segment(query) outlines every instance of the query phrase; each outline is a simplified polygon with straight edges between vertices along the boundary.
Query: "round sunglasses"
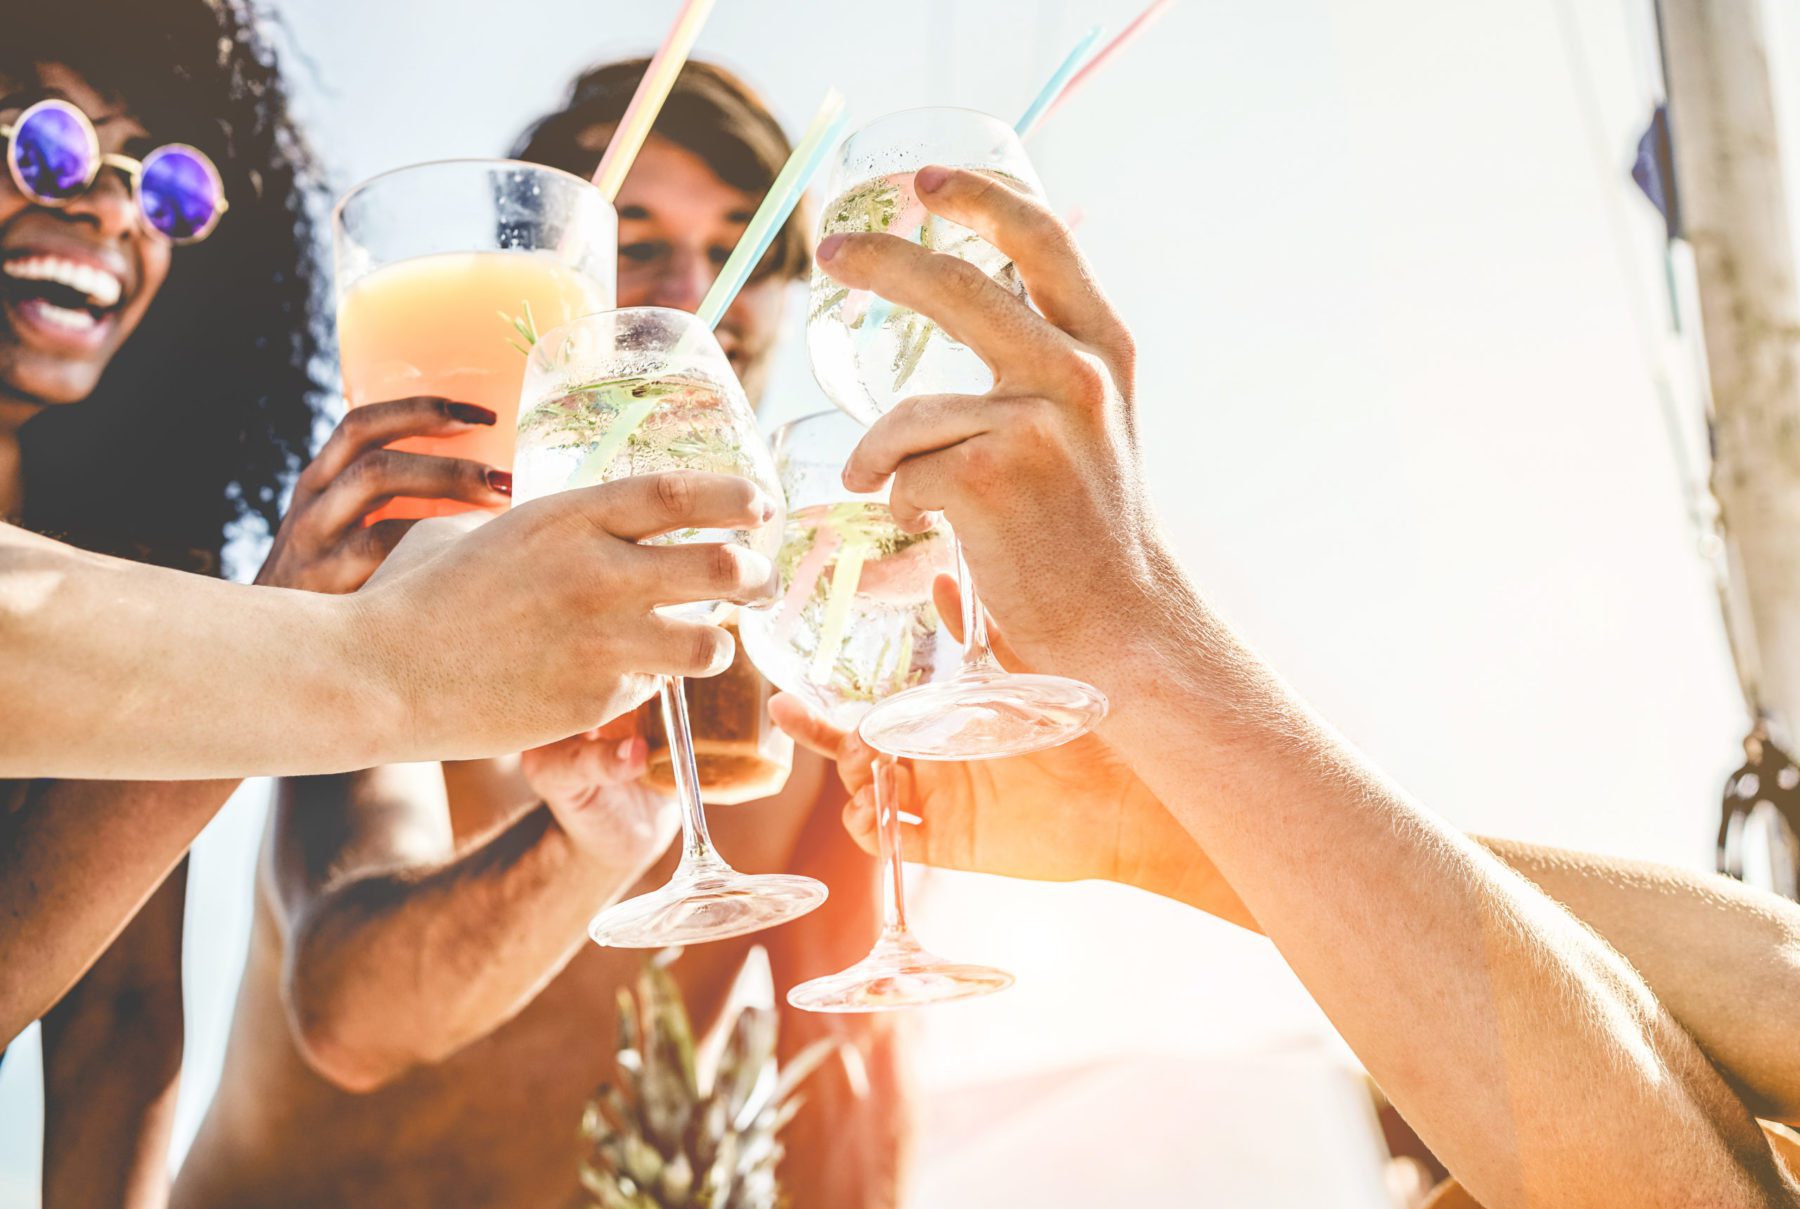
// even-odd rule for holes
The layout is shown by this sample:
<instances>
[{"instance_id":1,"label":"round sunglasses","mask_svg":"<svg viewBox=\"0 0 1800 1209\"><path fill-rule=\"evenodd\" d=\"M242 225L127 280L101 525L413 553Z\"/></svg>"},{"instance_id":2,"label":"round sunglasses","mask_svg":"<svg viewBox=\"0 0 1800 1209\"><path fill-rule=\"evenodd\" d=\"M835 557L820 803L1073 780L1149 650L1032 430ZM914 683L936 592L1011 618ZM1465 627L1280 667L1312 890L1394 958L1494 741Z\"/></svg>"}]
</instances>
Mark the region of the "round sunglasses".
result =
<instances>
[{"instance_id":1,"label":"round sunglasses","mask_svg":"<svg viewBox=\"0 0 1800 1209\"><path fill-rule=\"evenodd\" d=\"M94 127L85 113L67 101L53 98L38 101L21 112L10 125L0 125L0 138L7 140L6 163L11 179L21 194L38 205L63 208L92 188L104 166L117 169L131 180L133 200L145 229L175 244L195 244L210 235L227 208L221 176L212 160L197 148L177 142L157 147L141 160L119 154L102 154Z\"/></svg>"}]
</instances>

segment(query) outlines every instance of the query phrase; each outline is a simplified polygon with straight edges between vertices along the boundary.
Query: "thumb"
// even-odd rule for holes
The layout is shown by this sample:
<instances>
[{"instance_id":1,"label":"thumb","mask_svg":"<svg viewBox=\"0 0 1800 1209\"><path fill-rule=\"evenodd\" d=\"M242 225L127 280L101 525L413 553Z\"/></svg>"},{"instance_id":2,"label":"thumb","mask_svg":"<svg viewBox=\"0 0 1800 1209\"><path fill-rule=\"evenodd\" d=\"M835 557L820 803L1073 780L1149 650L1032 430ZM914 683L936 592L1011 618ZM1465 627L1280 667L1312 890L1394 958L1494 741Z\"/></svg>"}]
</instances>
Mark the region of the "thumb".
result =
<instances>
[{"instance_id":1,"label":"thumb","mask_svg":"<svg viewBox=\"0 0 1800 1209\"><path fill-rule=\"evenodd\" d=\"M846 733L813 713L794 695L780 691L769 701L769 713L773 721L797 743L829 760L837 760Z\"/></svg>"},{"instance_id":2,"label":"thumb","mask_svg":"<svg viewBox=\"0 0 1800 1209\"><path fill-rule=\"evenodd\" d=\"M893 787L900 818L897 830L902 859L916 863L930 863L926 830L930 821L921 814L909 823L907 811L916 809L914 770L909 762L902 761L895 765ZM855 843L871 856L879 856L879 823L875 787L872 780L856 791L844 806L842 815L845 828Z\"/></svg>"},{"instance_id":3,"label":"thumb","mask_svg":"<svg viewBox=\"0 0 1800 1209\"><path fill-rule=\"evenodd\" d=\"M847 801L843 809L843 820L846 830L857 845L870 856L879 856L878 827L873 787L869 786L859 791Z\"/></svg>"},{"instance_id":4,"label":"thumb","mask_svg":"<svg viewBox=\"0 0 1800 1209\"><path fill-rule=\"evenodd\" d=\"M963 625L962 600L956 578L949 574L940 574L933 583L933 602L946 629L958 644L966 642ZM1033 670L1023 665L991 615L985 614L988 642L995 656L1007 670L1017 672Z\"/></svg>"}]
</instances>

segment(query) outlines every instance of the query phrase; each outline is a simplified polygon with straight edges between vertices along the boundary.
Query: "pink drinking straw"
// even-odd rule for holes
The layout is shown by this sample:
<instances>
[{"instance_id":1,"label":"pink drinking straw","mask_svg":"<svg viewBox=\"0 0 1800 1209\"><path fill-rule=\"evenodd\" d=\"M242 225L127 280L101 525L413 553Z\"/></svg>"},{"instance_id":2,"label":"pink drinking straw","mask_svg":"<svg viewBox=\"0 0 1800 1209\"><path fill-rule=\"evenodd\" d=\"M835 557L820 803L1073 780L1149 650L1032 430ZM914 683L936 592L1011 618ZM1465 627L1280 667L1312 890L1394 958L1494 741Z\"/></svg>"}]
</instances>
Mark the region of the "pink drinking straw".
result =
<instances>
[{"instance_id":1,"label":"pink drinking straw","mask_svg":"<svg viewBox=\"0 0 1800 1209\"><path fill-rule=\"evenodd\" d=\"M592 179L610 203L614 201L623 182L688 56L713 6L714 0L684 0L683 6L668 34L650 61L604 153Z\"/></svg>"},{"instance_id":2,"label":"pink drinking straw","mask_svg":"<svg viewBox=\"0 0 1800 1209\"><path fill-rule=\"evenodd\" d=\"M1107 64L1110 59L1133 42L1172 6L1174 0L1154 0L1117 35L1089 59L1052 100L1042 115L1046 118L1051 114Z\"/></svg>"}]
</instances>

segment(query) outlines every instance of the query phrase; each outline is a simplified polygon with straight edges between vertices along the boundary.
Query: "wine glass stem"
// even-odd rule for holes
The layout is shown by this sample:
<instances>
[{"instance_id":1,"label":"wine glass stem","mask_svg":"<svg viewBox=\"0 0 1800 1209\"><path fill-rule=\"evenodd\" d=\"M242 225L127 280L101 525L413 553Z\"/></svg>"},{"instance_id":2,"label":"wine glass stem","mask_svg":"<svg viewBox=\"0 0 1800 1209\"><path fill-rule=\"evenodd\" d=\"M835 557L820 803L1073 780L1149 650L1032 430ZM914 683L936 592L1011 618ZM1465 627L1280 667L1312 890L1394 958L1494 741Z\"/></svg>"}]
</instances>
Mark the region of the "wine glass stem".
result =
<instances>
[{"instance_id":1,"label":"wine glass stem","mask_svg":"<svg viewBox=\"0 0 1800 1209\"><path fill-rule=\"evenodd\" d=\"M904 874L898 816L897 761L890 755L878 753L874 767L874 785L883 885L882 941L904 939L908 933L904 899Z\"/></svg>"},{"instance_id":2,"label":"wine glass stem","mask_svg":"<svg viewBox=\"0 0 1800 1209\"><path fill-rule=\"evenodd\" d=\"M950 539L955 554L957 578L962 611L963 632L965 639L961 673L1000 671L999 666L990 649L984 612L977 596L970 571L959 539L952 532Z\"/></svg>"},{"instance_id":3,"label":"wine glass stem","mask_svg":"<svg viewBox=\"0 0 1800 1209\"><path fill-rule=\"evenodd\" d=\"M669 738L672 765L681 815L682 851L676 877L728 869L712 845L707 831L682 678L665 676L660 678L660 697L665 731Z\"/></svg>"}]
</instances>

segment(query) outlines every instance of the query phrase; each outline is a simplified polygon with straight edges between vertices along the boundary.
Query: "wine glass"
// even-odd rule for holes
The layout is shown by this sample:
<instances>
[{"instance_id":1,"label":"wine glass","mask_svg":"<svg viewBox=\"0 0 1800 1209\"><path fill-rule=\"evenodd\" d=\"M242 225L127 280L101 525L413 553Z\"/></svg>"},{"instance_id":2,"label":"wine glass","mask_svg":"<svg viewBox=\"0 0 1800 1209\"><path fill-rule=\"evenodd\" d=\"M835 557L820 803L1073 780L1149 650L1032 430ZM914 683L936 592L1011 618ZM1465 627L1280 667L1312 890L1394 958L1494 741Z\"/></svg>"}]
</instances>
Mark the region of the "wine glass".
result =
<instances>
[{"instance_id":1,"label":"wine glass","mask_svg":"<svg viewBox=\"0 0 1800 1209\"><path fill-rule=\"evenodd\" d=\"M968 261L1024 300L1025 290L1010 259L973 231L925 211L911 185L917 170L932 163L984 171L1019 191L1041 196L1042 189L1014 130L986 114L964 109L928 108L895 113L867 125L844 141L830 179L818 234L883 232L913 241L933 251ZM945 680L920 685L885 699L862 719L861 734L871 745L890 754L925 759L973 759L1019 754L1059 745L1085 732L1104 717L1107 700L1095 687L1064 677L1007 673L993 657L966 564L952 538L968 642L960 672ZM992 387L992 373L980 357L925 316L862 291L846 289L815 266L809 303L808 344L816 378L836 406L868 425L909 395L982 394Z\"/></svg>"},{"instance_id":2,"label":"wine glass","mask_svg":"<svg viewBox=\"0 0 1800 1209\"><path fill-rule=\"evenodd\" d=\"M940 526L919 534L901 533L888 512L885 493L856 496L840 483L843 463L863 433L860 426L840 412L824 412L794 421L778 430L773 441L779 478L788 503L785 537L776 560L779 582L775 607L743 613L739 631L746 651L764 676L842 730L852 729L884 697L953 673L960 656L932 605L932 584L955 564L950 539ZM808 1011L869 1012L969 997L1005 989L1013 976L989 967L945 961L921 947L907 928L892 756L880 756L875 773L884 903L881 933L869 955L846 970L801 984L789 991L788 1003Z\"/></svg>"},{"instance_id":3,"label":"wine glass","mask_svg":"<svg viewBox=\"0 0 1800 1209\"><path fill-rule=\"evenodd\" d=\"M643 474L683 469L738 475L756 482L772 500L781 499L774 466L741 387L712 333L690 313L662 308L628 308L594 314L540 336L531 350L523 388L515 463L515 501ZM682 824L682 857L669 883L657 891L615 904L590 921L589 936L603 946L650 948L729 938L789 921L819 906L828 895L824 883L790 874L747 875L732 869L715 850L707 834L681 678L662 677L660 692L666 730L671 738ZM731 531L689 529L655 539L655 543L736 541L773 558L779 547L783 516L779 513L754 529ZM666 613L691 619L711 619L719 602L668 606Z\"/></svg>"}]
</instances>

